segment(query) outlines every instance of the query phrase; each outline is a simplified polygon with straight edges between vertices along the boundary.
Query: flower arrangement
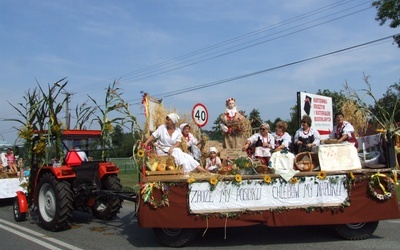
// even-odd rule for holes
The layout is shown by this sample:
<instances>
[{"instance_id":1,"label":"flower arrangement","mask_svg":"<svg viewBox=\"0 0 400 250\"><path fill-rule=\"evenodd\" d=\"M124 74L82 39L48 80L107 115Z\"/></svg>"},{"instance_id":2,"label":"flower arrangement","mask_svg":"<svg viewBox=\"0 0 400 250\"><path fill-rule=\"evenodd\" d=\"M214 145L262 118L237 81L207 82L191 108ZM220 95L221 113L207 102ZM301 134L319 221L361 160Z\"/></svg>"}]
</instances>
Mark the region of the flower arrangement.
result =
<instances>
[{"instance_id":1,"label":"flower arrangement","mask_svg":"<svg viewBox=\"0 0 400 250\"><path fill-rule=\"evenodd\" d=\"M169 206L169 201L168 197L169 193L169 189L167 185L165 183L161 183L151 182L152 183L147 183L143 184L141 192L141 196L144 202L149 204L151 207L155 209L161 207ZM153 195L153 189L161 190L161 200L156 201Z\"/></svg>"},{"instance_id":2,"label":"flower arrangement","mask_svg":"<svg viewBox=\"0 0 400 250\"><path fill-rule=\"evenodd\" d=\"M393 195L395 188L395 183L392 178L384 174L382 174L378 172L378 173L371 175L370 180L368 186L370 192L372 196L380 200L386 200L390 199ZM380 188L380 192L378 194L377 190L379 190Z\"/></svg>"},{"instance_id":3,"label":"flower arrangement","mask_svg":"<svg viewBox=\"0 0 400 250\"><path fill-rule=\"evenodd\" d=\"M236 173L243 174L258 174L255 168L256 167L254 163L251 158L247 157L237 157L233 162L233 169L236 170Z\"/></svg>"}]
</instances>

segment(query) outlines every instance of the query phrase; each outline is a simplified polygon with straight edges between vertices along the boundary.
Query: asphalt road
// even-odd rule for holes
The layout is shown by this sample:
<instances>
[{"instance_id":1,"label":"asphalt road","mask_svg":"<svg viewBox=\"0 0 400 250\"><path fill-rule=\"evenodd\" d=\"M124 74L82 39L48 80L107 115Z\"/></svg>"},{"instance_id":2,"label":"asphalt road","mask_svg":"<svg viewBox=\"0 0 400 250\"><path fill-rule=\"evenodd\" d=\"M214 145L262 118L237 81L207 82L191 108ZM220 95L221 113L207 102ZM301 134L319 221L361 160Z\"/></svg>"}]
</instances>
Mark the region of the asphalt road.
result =
<instances>
[{"instance_id":1,"label":"asphalt road","mask_svg":"<svg viewBox=\"0 0 400 250\"><path fill-rule=\"evenodd\" d=\"M108 221L103 221L95 219L88 213L75 212L70 228L61 232L50 232L42 229L30 218L26 221L17 223L13 220L12 205L12 200L0 200L0 249L28 249L32 250L41 249L135 249L165 248L158 244L151 229L140 228L134 215L134 204L130 202L124 202L121 212L116 220ZM400 220L381 221L372 238L360 241L348 241L338 238L329 226L288 227L274 228L259 226L221 229L208 229L203 237L202 232L185 248L194 249L200 249L213 247L223 249L255 249L266 248L273 249L277 248L292 249L399 249L400 243L399 231L400 227Z\"/></svg>"}]
</instances>

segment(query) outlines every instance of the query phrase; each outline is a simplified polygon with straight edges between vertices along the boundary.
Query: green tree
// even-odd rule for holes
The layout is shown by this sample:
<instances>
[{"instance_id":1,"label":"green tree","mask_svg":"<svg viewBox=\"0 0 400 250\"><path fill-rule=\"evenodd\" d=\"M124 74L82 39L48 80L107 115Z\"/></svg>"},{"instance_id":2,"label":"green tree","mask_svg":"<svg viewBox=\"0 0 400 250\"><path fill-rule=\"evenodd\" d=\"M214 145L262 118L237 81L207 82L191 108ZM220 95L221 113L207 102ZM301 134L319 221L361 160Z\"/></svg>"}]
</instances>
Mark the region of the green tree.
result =
<instances>
[{"instance_id":1,"label":"green tree","mask_svg":"<svg viewBox=\"0 0 400 250\"><path fill-rule=\"evenodd\" d=\"M333 91L327 90L329 89L326 89L322 90L318 90L316 94L318 95L327 96L332 98L332 109L333 115L340 111L341 111L341 109L340 104L344 102L344 101L349 98L346 95L344 90L340 90L339 92Z\"/></svg>"},{"instance_id":2,"label":"green tree","mask_svg":"<svg viewBox=\"0 0 400 250\"><path fill-rule=\"evenodd\" d=\"M377 14L375 20L380 22L381 26L387 22L385 21L391 20L390 24L388 25L392 28L395 28L399 26L400 26L400 0L378 0L380 1L375 1L371 4L377 9ZM400 46L400 34L397 34L393 36L393 37L395 41L398 45L399 48Z\"/></svg>"},{"instance_id":3,"label":"green tree","mask_svg":"<svg viewBox=\"0 0 400 250\"><path fill-rule=\"evenodd\" d=\"M214 124L212 128L211 129L210 133L208 135L210 140L222 140L222 131L220 127L221 119L221 115L222 117L223 113L221 113L214 122L213 124Z\"/></svg>"},{"instance_id":4,"label":"green tree","mask_svg":"<svg viewBox=\"0 0 400 250\"><path fill-rule=\"evenodd\" d=\"M252 129L259 128L262 123L262 119L261 118L260 113L257 109L253 109L249 114L249 118L251 125Z\"/></svg>"},{"instance_id":5,"label":"green tree","mask_svg":"<svg viewBox=\"0 0 400 250\"><path fill-rule=\"evenodd\" d=\"M394 107L395 103L400 102L400 82L394 84L389 87L388 88L386 92L383 96L382 98L378 99L378 100L374 105L370 105L369 108L373 113L377 115L379 119L383 120L383 117L380 116L380 110L379 106L385 110L389 110L387 111L393 110L395 111L394 116L394 120L396 121L400 121L400 111L398 108L396 111Z\"/></svg>"}]
</instances>

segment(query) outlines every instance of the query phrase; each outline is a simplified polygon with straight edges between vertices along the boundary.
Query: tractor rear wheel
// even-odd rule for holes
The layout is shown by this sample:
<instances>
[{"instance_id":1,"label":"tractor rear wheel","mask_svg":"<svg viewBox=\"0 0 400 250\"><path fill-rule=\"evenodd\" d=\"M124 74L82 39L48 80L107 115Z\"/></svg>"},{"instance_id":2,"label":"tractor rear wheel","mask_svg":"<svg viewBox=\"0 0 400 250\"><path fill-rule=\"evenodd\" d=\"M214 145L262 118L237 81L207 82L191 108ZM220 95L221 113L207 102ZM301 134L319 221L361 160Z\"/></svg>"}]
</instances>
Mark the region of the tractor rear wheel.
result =
<instances>
[{"instance_id":1,"label":"tractor rear wheel","mask_svg":"<svg viewBox=\"0 0 400 250\"><path fill-rule=\"evenodd\" d=\"M122 200L113 194L108 194L104 193L96 197L95 203L93 207L92 212L95 217L99 219L105 220L109 220L116 216L119 212L122 205ZM118 191L122 191L122 186L120 180L117 176L110 175L105 177L102 181L102 190Z\"/></svg>"},{"instance_id":2,"label":"tractor rear wheel","mask_svg":"<svg viewBox=\"0 0 400 250\"><path fill-rule=\"evenodd\" d=\"M198 231L197 229L189 228L153 228L153 231L159 243L165 246L177 248L186 246L189 243L194 239Z\"/></svg>"},{"instance_id":3,"label":"tractor rear wheel","mask_svg":"<svg viewBox=\"0 0 400 250\"><path fill-rule=\"evenodd\" d=\"M361 240L369 238L374 233L378 226L379 222L380 221L376 221L372 222L356 223L350 224L338 225L334 226L334 229L338 236L339 236L344 239L349 240Z\"/></svg>"},{"instance_id":4,"label":"tractor rear wheel","mask_svg":"<svg viewBox=\"0 0 400 250\"><path fill-rule=\"evenodd\" d=\"M43 228L47 230L54 231L60 230L67 225L72 216L73 206L73 195L70 184L64 181L58 181L55 176L50 173L44 173L42 177L40 177L39 184L38 182L35 198L35 204L38 209L39 221Z\"/></svg>"}]
</instances>

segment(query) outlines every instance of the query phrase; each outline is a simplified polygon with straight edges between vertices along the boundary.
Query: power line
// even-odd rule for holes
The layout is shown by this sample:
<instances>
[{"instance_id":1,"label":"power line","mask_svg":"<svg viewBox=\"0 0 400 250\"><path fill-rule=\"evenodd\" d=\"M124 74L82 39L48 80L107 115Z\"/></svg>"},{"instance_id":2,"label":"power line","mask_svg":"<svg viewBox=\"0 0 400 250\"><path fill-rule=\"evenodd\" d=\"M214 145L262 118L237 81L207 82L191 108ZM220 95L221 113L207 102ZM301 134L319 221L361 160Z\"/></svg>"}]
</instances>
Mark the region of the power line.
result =
<instances>
[{"instance_id":1,"label":"power line","mask_svg":"<svg viewBox=\"0 0 400 250\"><path fill-rule=\"evenodd\" d=\"M127 80L138 81L162 74L194 65L199 63L217 58L246 49L287 36L330 22L352 15L371 8L371 5L367 8L348 14L305 28L264 41L236 49L234 48L248 44L267 37L300 27L307 24L338 14L371 2L371 1L366 2L349 7L347 9L336 12L313 20L275 33L227 48L201 56L196 58L188 59L189 58L202 53L208 52L220 47L240 41L246 38L251 37L288 24L322 13L331 9L339 7L353 1L354 0L347 0L328 5L284 21L277 24L262 28L252 32L244 34L217 44L209 46L199 50L174 58L173 59L150 66L128 73L119 76L113 79L119 78L120 80L129 81ZM103 91L104 87L102 87L97 90L91 89L91 92ZM98 86L100 82L87 85L88 87L92 85ZM230 51L221 53L230 49L234 49ZM181 60L186 59L188 60L183 61ZM213 55L217 53L221 54Z\"/></svg>"},{"instance_id":2,"label":"power line","mask_svg":"<svg viewBox=\"0 0 400 250\"><path fill-rule=\"evenodd\" d=\"M163 93L159 94L151 95L154 97L160 97L165 98L185 93L190 92L201 89L214 86L233 81L249 77L260 74L279 69L310 61L340 53L358 48L365 47L363 46L368 46L375 43L379 43L385 40L393 38L393 36L400 35L400 33L394 35L385 37L356 45L334 51L305 59L300 60L278 66L254 72L233 77L208 83L182 89ZM141 99L133 99L128 101L135 101ZM131 103L134 105L140 103Z\"/></svg>"}]
</instances>

